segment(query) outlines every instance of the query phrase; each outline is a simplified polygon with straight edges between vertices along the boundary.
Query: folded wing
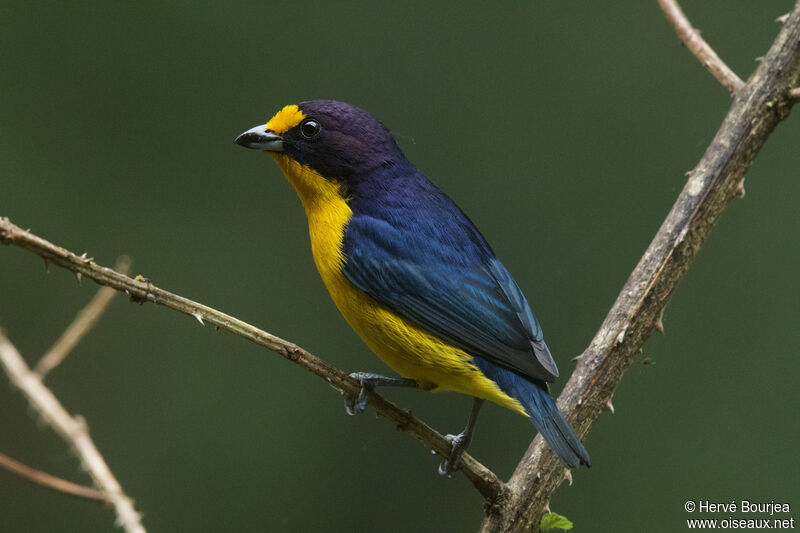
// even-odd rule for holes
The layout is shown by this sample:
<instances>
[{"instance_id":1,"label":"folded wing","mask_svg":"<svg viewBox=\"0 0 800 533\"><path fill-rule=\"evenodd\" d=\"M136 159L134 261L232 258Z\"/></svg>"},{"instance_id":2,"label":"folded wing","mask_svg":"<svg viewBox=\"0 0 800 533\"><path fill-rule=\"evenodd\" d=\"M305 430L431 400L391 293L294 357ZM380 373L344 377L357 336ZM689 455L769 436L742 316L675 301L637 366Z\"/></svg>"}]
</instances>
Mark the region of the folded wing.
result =
<instances>
[{"instance_id":1,"label":"folded wing","mask_svg":"<svg viewBox=\"0 0 800 533\"><path fill-rule=\"evenodd\" d=\"M354 216L348 224L344 242L345 262L342 270L350 282L393 311L476 357L480 357L534 379L552 382L558 375L558 370L543 339L541 328L519 287L482 238L466 218L447 222L447 231L439 231L428 223L414 231L402 230L384 220L367 216Z\"/></svg>"}]
</instances>

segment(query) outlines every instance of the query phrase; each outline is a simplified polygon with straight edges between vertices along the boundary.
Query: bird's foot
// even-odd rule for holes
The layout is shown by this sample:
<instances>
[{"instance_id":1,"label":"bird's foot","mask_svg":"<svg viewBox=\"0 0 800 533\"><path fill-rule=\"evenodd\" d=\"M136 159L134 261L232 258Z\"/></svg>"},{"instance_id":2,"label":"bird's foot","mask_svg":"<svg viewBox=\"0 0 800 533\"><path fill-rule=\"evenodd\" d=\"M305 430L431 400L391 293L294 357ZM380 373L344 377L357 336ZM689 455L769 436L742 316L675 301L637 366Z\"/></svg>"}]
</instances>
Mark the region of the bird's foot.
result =
<instances>
[{"instance_id":1,"label":"bird's foot","mask_svg":"<svg viewBox=\"0 0 800 533\"><path fill-rule=\"evenodd\" d=\"M469 437L465 431L456 435L449 434L444 437L451 445L451 450L449 456L439 466L438 470L439 474L452 478L459 468L462 456L469 444Z\"/></svg>"},{"instance_id":2,"label":"bird's foot","mask_svg":"<svg viewBox=\"0 0 800 533\"><path fill-rule=\"evenodd\" d=\"M440 465L438 470L440 475L445 475L452 478L459 468L463 454L471 443L472 437L478 414L485 400L479 398L475 398L469 420L464 431L456 435L449 434L444 437L451 445L451 450L447 459Z\"/></svg>"},{"instance_id":3,"label":"bird's foot","mask_svg":"<svg viewBox=\"0 0 800 533\"><path fill-rule=\"evenodd\" d=\"M351 416L363 413L365 411L367 403L367 394L374 389L374 385L364 380L360 377L365 373L351 373L350 377L358 380L361 385L358 395L354 398L347 394L343 393L344 397L344 405L346 413Z\"/></svg>"},{"instance_id":4,"label":"bird's foot","mask_svg":"<svg viewBox=\"0 0 800 533\"><path fill-rule=\"evenodd\" d=\"M400 378L394 378L372 373L360 372L356 372L348 375L352 378L358 381L361 386L358 396L352 399L348 394L342 393L345 397L344 402L346 413L352 416L365 412L368 394L373 391L376 386L389 386L412 387L417 387L417 383L414 379Z\"/></svg>"}]
</instances>

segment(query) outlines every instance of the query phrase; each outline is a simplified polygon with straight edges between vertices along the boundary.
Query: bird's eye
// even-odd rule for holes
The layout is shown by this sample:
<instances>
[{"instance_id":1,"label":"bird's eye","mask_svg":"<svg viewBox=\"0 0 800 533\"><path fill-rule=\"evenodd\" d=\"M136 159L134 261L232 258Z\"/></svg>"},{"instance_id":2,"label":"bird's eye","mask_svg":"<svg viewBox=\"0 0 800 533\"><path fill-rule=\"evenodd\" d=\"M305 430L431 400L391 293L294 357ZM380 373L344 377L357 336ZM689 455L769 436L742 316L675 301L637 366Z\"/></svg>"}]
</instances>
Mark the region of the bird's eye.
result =
<instances>
[{"instance_id":1,"label":"bird's eye","mask_svg":"<svg viewBox=\"0 0 800 533\"><path fill-rule=\"evenodd\" d=\"M320 133L322 128L321 124L317 121L313 119L308 119L302 123L300 127L300 131L303 136L308 139L315 137Z\"/></svg>"}]
</instances>

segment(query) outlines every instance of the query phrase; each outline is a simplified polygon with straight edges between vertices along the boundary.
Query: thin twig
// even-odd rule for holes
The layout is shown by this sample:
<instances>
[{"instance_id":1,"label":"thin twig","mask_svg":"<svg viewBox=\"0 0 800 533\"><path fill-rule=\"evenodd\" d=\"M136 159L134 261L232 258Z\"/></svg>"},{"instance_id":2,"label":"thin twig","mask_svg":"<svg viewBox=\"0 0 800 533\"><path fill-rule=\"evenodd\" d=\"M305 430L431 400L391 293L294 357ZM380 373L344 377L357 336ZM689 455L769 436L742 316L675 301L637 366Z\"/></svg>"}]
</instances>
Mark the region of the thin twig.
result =
<instances>
[{"instance_id":1,"label":"thin twig","mask_svg":"<svg viewBox=\"0 0 800 533\"><path fill-rule=\"evenodd\" d=\"M119 483L109 468L90 437L86 423L82 418L71 416L54 395L42 382L39 376L31 371L19 353L1 330L0 332L0 363L13 384L25 396L32 408L40 414L44 422L55 430L71 447L79 459L84 469L88 472L106 500L113 506L117 517L117 522L127 533L145 533L138 514L134 508L132 501L123 491Z\"/></svg>"},{"instance_id":2,"label":"thin twig","mask_svg":"<svg viewBox=\"0 0 800 533\"><path fill-rule=\"evenodd\" d=\"M739 193L741 181L776 125L788 116L793 102L788 98L789 88L797 87L800 76L800 0L796 6L764 58L745 86L735 93L731 108L699 163L689 174L689 179L664 222L623 288L590 345L579 358L578 364L559 398L558 404L579 435L585 437L603 412L608 411L608 404L623 375L659 323L667 302L723 211ZM483 533L530 531L537 528L545 507L558 487L565 479L563 468L546 446L541 436L537 436L507 483L507 500L492 508L481 529Z\"/></svg>"},{"instance_id":3,"label":"thin twig","mask_svg":"<svg viewBox=\"0 0 800 533\"><path fill-rule=\"evenodd\" d=\"M742 87L744 83L719 57L700 35L699 31L693 27L684 13L675 0L658 0L659 5L666 16L673 25L677 34L683 43L725 88L732 93Z\"/></svg>"},{"instance_id":4,"label":"thin twig","mask_svg":"<svg viewBox=\"0 0 800 533\"><path fill-rule=\"evenodd\" d=\"M14 245L39 255L47 261L77 273L98 283L129 294L132 300L140 303L152 302L192 316L202 324L206 322L229 331L267 348L294 362L323 379L336 390L351 396L358 395L360 384L341 370L334 367L297 345L266 332L220 311L159 288L141 276L131 278L106 267L102 267L87 257L77 255L13 224L8 218L0 217L0 243ZM368 401L376 410L377 414L391 421L398 429L409 433L415 437L427 448L446 458L449 454L451 445L442 435L420 420L373 392L368 395ZM496 503L505 493L505 485L493 472L465 452L459 465L462 471L489 503Z\"/></svg>"},{"instance_id":5,"label":"thin twig","mask_svg":"<svg viewBox=\"0 0 800 533\"><path fill-rule=\"evenodd\" d=\"M34 370L43 378L53 369L60 364L87 333L92 329L108 306L117 291L108 287L101 287L86 307L80 311L73 321L62 334L56 342L39 361ZM117 261L113 269L126 275L130 272L131 259L126 256L121 256Z\"/></svg>"},{"instance_id":6,"label":"thin twig","mask_svg":"<svg viewBox=\"0 0 800 533\"><path fill-rule=\"evenodd\" d=\"M27 466L0 452L0 467L18 475L38 485L60 492L85 499L100 501L106 501L104 493L95 489L74 483L33 468Z\"/></svg>"}]
</instances>

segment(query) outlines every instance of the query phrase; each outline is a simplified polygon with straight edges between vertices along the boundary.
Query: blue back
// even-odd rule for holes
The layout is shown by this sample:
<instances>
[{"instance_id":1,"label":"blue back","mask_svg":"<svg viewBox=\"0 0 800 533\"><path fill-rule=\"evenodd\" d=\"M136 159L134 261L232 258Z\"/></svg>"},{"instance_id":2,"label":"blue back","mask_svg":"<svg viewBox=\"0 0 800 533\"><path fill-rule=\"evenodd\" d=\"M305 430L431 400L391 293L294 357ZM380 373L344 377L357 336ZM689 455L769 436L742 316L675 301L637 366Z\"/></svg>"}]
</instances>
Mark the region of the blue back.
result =
<instances>
[{"instance_id":1,"label":"blue back","mask_svg":"<svg viewBox=\"0 0 800 533\"><path fill-rule=\"evenodd\" d=\"M389 308L469 353L537 380L553 381L559 372L543 340L541 328L522 292L477 229L456 204L409 162L399 150L379 168L372 171L367 179L348 179L345 192L353 215L346 228L343 246L346 260L342 271L352 283Z\"/></svg>"}]
</instances>

